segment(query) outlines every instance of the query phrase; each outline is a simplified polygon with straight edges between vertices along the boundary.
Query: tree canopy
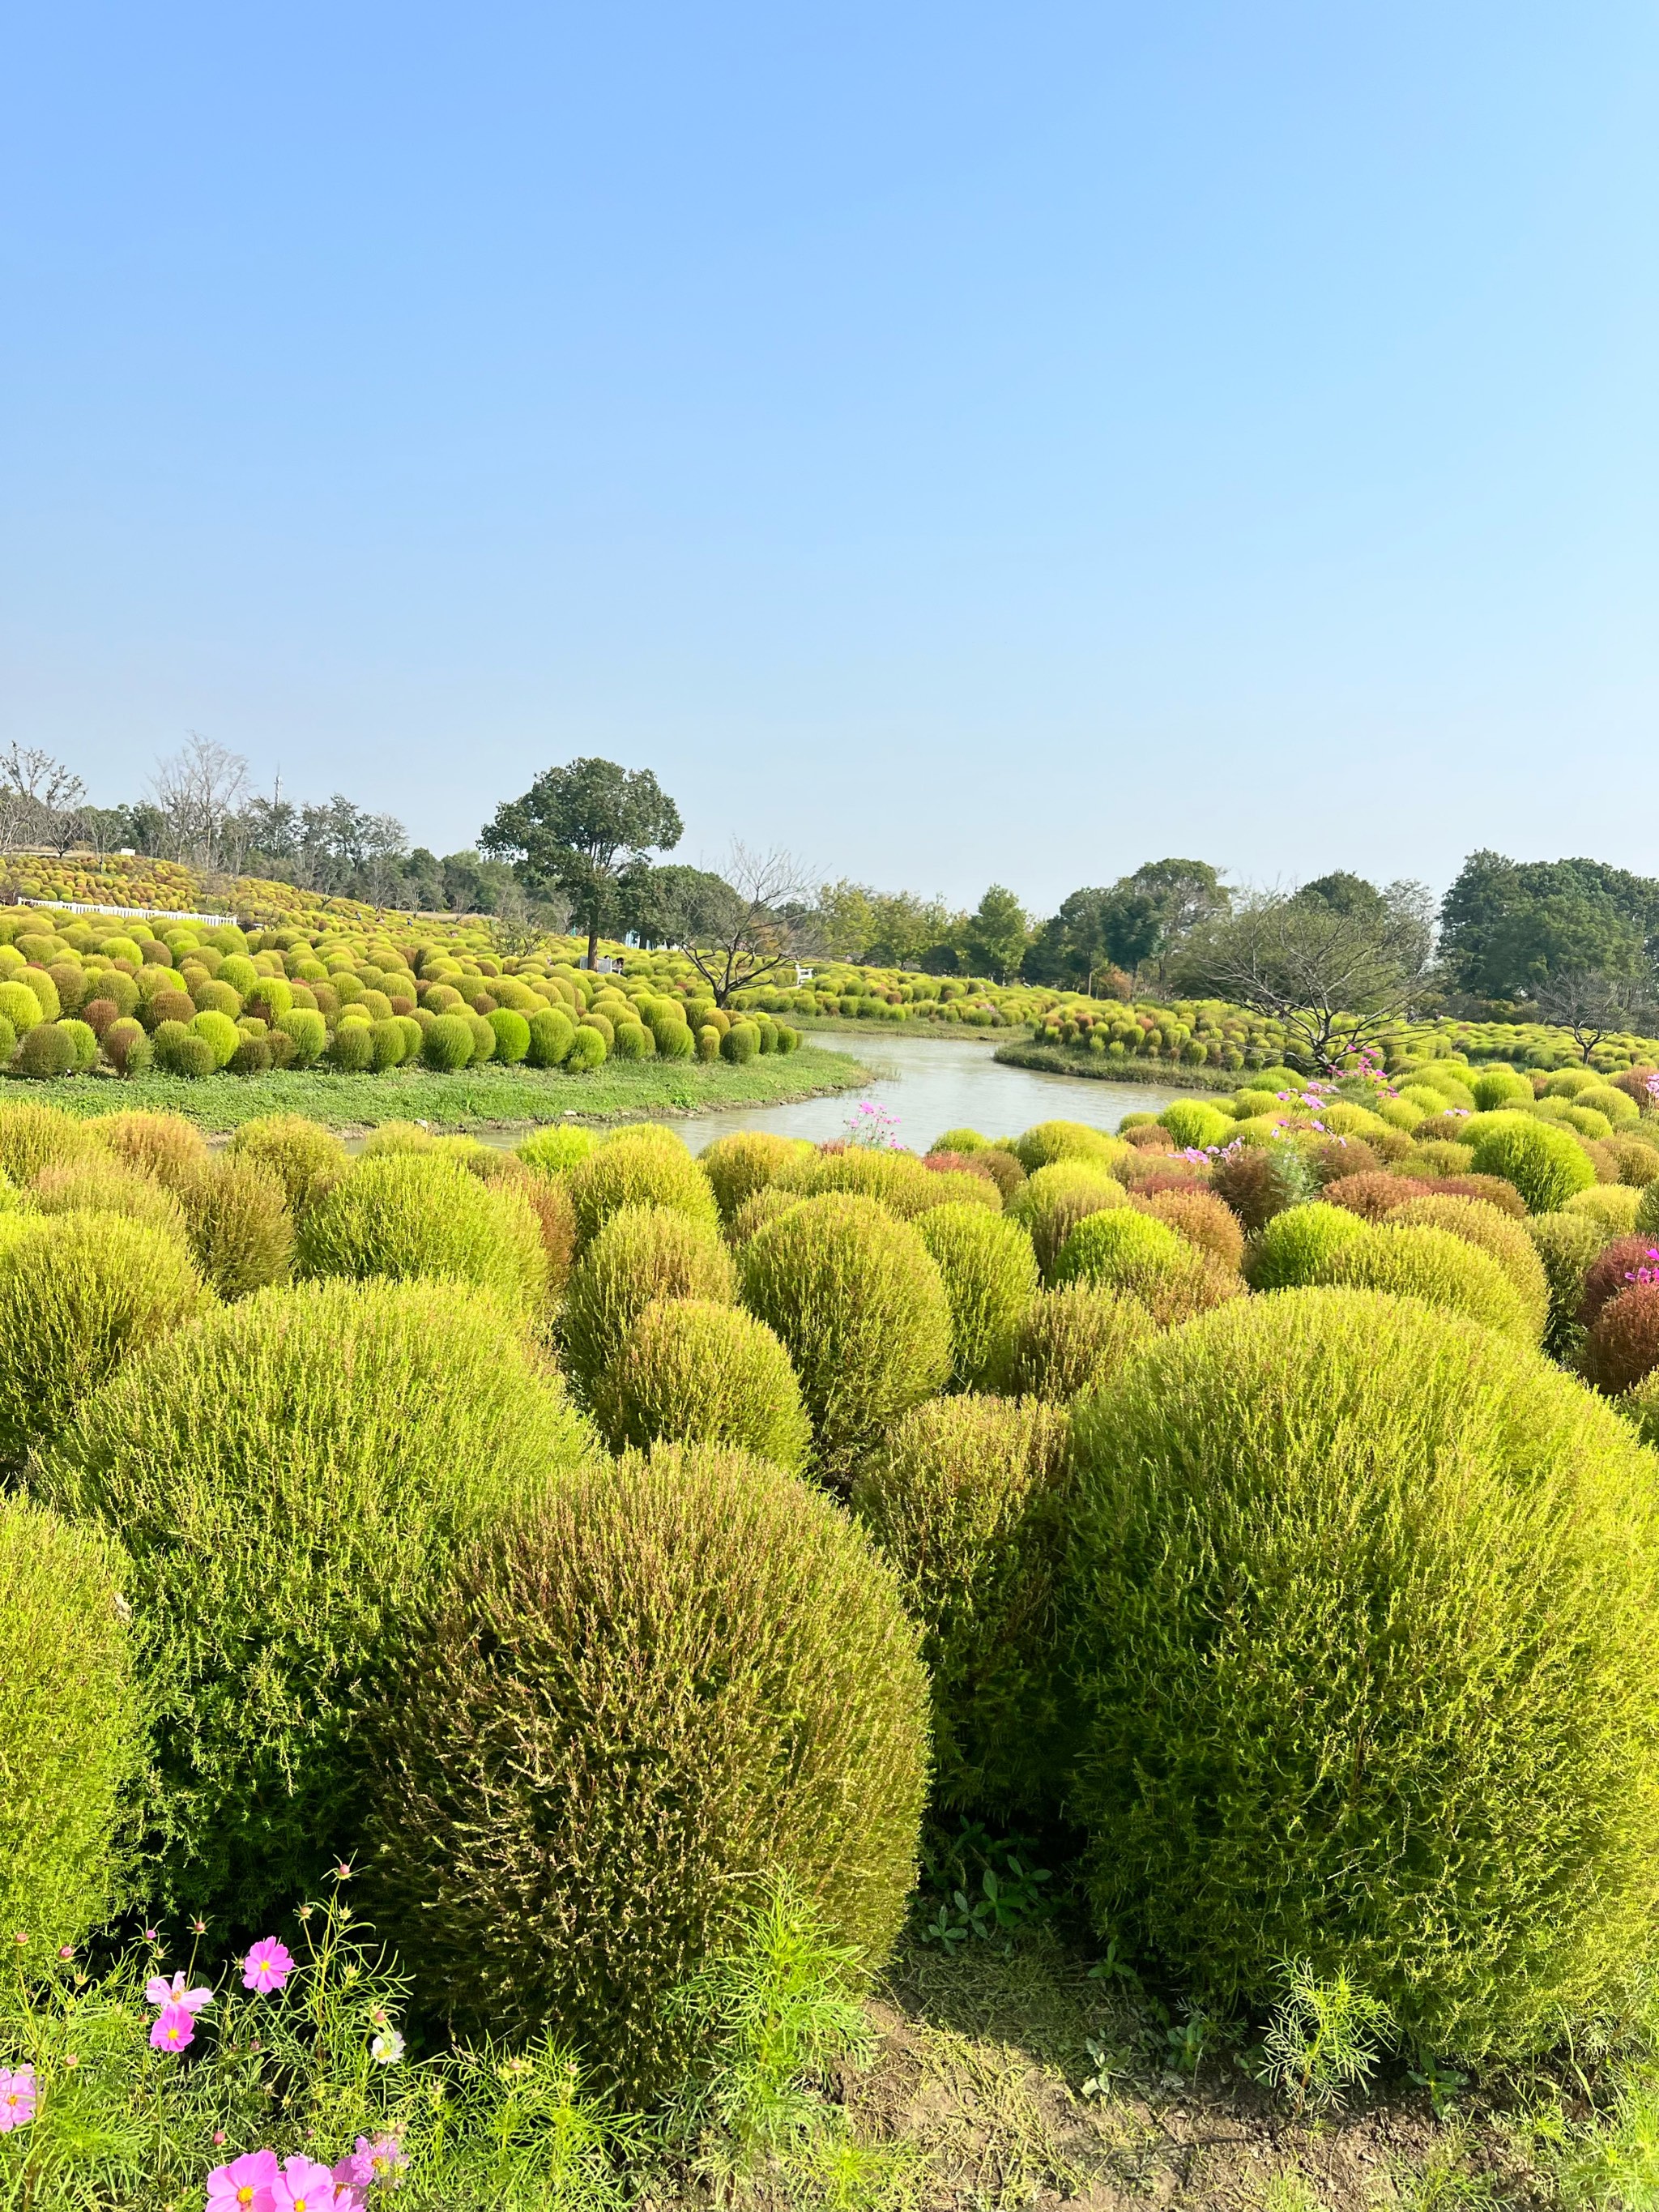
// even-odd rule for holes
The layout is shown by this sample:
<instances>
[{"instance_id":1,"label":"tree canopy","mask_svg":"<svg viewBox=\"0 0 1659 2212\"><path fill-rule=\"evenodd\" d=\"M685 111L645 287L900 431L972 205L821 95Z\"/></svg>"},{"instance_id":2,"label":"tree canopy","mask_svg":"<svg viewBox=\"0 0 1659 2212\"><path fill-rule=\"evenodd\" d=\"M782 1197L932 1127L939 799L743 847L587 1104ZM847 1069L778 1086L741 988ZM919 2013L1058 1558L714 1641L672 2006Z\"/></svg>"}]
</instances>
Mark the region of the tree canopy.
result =
<instances>
[{"instance_id":1,"label":"tree canopy","mask_svg":"<svg viewBox=\"0 0 1659 2212\"><path fill-rule=\"evenodd\" d=\"M1659 954L1659 882L1585 858L1520 864L1489 849L1469 855L1440 908L1441 954L1455 988L1475 998L1515 1003L1534 1000L1544 988L1592 975L1609 979L1638 998L1650 988L1653 963Z\"/></svg>"},{"instance_id":2,"label":"tree canopy","mask_svg":"<svg viewBox=\"0 0 1659 2212\"><path fill-rule=\"evenodd\" d=\"M480 836L484 852L511 862L525 887L533 891L557 890L566 895L587 938L589 965L596 957L598 939L612 915L624 878L647 863L652 851L673 849L684 832L679 811L650 770L629 770L602 758L586 757L543 771L520 799L503 803Z\"/></svg>"}]
</instances>

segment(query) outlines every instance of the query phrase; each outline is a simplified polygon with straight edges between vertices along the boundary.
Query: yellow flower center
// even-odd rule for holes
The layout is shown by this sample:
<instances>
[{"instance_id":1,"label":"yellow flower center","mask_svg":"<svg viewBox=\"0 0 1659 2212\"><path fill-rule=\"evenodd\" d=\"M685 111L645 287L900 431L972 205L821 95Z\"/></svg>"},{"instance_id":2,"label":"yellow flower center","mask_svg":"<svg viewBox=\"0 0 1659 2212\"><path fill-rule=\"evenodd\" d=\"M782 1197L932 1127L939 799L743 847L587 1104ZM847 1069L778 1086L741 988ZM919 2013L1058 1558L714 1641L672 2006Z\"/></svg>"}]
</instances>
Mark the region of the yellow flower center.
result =
<instances>
[{"instance_id":1,"label":"yellow flower center","mask_svg":"<svg viewBox=\"0 0 1659 2212\"><path fill-rule=\"evenodd\" d=\"M255 2192L252 2185L245 2184L238 2189L236 2202L240 2204L250 2204L253 2202Z\"/></svg>"}]
</instances>

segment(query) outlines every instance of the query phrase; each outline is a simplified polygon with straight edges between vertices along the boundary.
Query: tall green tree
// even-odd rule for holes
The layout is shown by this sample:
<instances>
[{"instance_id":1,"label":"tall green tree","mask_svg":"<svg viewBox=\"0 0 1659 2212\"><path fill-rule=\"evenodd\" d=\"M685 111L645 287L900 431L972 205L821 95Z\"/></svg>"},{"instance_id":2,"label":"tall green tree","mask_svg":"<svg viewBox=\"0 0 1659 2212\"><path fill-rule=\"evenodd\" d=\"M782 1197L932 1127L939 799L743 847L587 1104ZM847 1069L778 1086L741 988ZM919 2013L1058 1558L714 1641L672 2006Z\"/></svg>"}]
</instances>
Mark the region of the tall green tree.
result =
<instances>
[{"instance_id":1,"label":"tall green tree","mask_svg":"<svg viewBox=\"0 0 1659 2212\"><path fill-rule=\"evenodd\" d=\"M480 836L483 850L512 863L520 879L531 891L556 890L567 896L586 936L589 967L596 958L598 940L617 905L624 876L647 864L652 852L672 850L684 833L680 812L649 770L629 770L606 759L586 757L544 770L520 798L503 804Z\"/></svg>"},{"instance_id":2,"label":"tall green tree","mask_svg":"<svg viewBox=\"0 0 1659 2212\"><path fill-rule=\"evenodd\" d=\"M1030 919L1013 892L1003 885L991 885L964 927L964 946L971 968L989 973L994 981L1002 984L1018 979L1030 939Z\"/></svg>"},{"instance_id":3,"label":"tall green tree","mask_svg":"<svg viewBox=\"0 0 1659 2212\"><path fill-rule=\"evenodd\" d=\"M1441 953L1455 988L1474 997L1513 1002L1534 1000L1542 988L1570 976L1597 976L1626 983L1638 993L1659 954L1659 882L1585 858L1520 864L1487 848L1469 855L1439 910Z\"/></svg>"}]
</instances>

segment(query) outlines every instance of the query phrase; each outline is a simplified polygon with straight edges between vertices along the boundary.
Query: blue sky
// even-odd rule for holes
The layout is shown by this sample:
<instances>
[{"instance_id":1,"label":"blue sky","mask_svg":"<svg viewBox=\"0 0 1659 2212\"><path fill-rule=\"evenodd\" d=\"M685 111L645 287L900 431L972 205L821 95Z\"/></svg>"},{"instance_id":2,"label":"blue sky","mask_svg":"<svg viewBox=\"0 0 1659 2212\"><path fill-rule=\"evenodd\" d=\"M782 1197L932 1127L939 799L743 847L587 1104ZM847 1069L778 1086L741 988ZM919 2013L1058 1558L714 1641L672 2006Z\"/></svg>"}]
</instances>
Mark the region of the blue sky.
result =
<instances>
[{"instance_id":1,"label":"blue sky","mask_svg":"<svg viewBox=\"0 0 1659 2212\"><path fill-rule=\"evenodd\" d=\"M198 729L305 796L341 788L451 850L544 763L592 751L656 769L687 815L684 857L716 861L729 835L793 848L813 870L970 899L996 877L1036 908L1171 850L1262 881L1345 866L1443 883L1477 844L1538 857L1579 850L1659 873L1659 13L1641 4L1145 5L519 6L88 4L15 9L0 52L0 731L67 756L104 800L134 793L155 756Z\"/></svg>"}]
</instances>

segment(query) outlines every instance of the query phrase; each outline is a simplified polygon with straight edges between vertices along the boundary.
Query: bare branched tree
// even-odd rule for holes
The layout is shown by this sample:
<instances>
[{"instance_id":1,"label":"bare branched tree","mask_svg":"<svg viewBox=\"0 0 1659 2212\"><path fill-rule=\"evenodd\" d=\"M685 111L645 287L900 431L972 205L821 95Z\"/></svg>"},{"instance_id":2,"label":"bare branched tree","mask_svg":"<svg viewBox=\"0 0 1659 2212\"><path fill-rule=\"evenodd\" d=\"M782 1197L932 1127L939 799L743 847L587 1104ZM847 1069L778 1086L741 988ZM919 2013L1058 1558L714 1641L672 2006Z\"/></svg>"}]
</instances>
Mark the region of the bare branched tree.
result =
<instances>
[{"instance_id":1,"label":"bare branched tree","mask_svg":"<svg viewBox=\"0 0 1659 2212\"><path fill-rule=\"evenodd\" d=\"M1409 1013L1424 985L1433 943L1422 886L1401 883L1360 903L1333 903L1313 886L1300 893L1273 891L1245 896L1230 915L1194 933L1176 964L1182 987L1194 994L1223 996L1278 1020L1316 1073L1330 1073L1362 1045L1373 1042Z\"/></svg>"},{"instance_id":2,"label":"bare branched tree","mask_svg":"<svg viewBox=\"0 0 1659 2212\"><path fill-rule=\"evenodd\" d=\"M228 837L228 826L241 807L248 787L248 763L218 743L192 732L179 754L159 761L150 783L150 792L165 820L171 858L190 860L206 869L218 868Z\"/></svg>"},{"instance_id":3,"label":"bare branched tree","mask_svg":"<svg viewBox=\"0 0 1659 2212\"><path fill-rule=\"evenodd\" d=\"M679 868L659 872L673 884L659 911L665 939L684 952L713 992L716 1005L724 1007L736 991L765 980L796 957L800 923L787 910L801 902L808 888L804 870L791 854L778 848L760 853L734 840L722 875Z\"/></svg>"},{"instance_id":4,"label":"bare branched tree","mask_svg":"<svg viewBox=\"0 0 1659 2212\"><path fill-rule=\"evenodd\" d=\"M1541 1019L1568 1030L1580 1050L1583 1061L1588 1064L1595 1048L1607 1034L1631 1029L1650 1015L1656 995L1652 972L1615 975L1601 969L1568 969L1536 986L1534 998Z\"/></svg>"},{"instance_id":5,"label":"bare branched tree","mask_svg":"<svg viewBox=\"0 0 1659 2212\"><path fill-rule=\"evenodd\" d=\"M0 757L0 850L11 851L25 846L48 845L61 855L84 836L79 811L86 797L84 783L68 767L40 747L25 747L15 740Z\"/></svg>"}]
</instances>

